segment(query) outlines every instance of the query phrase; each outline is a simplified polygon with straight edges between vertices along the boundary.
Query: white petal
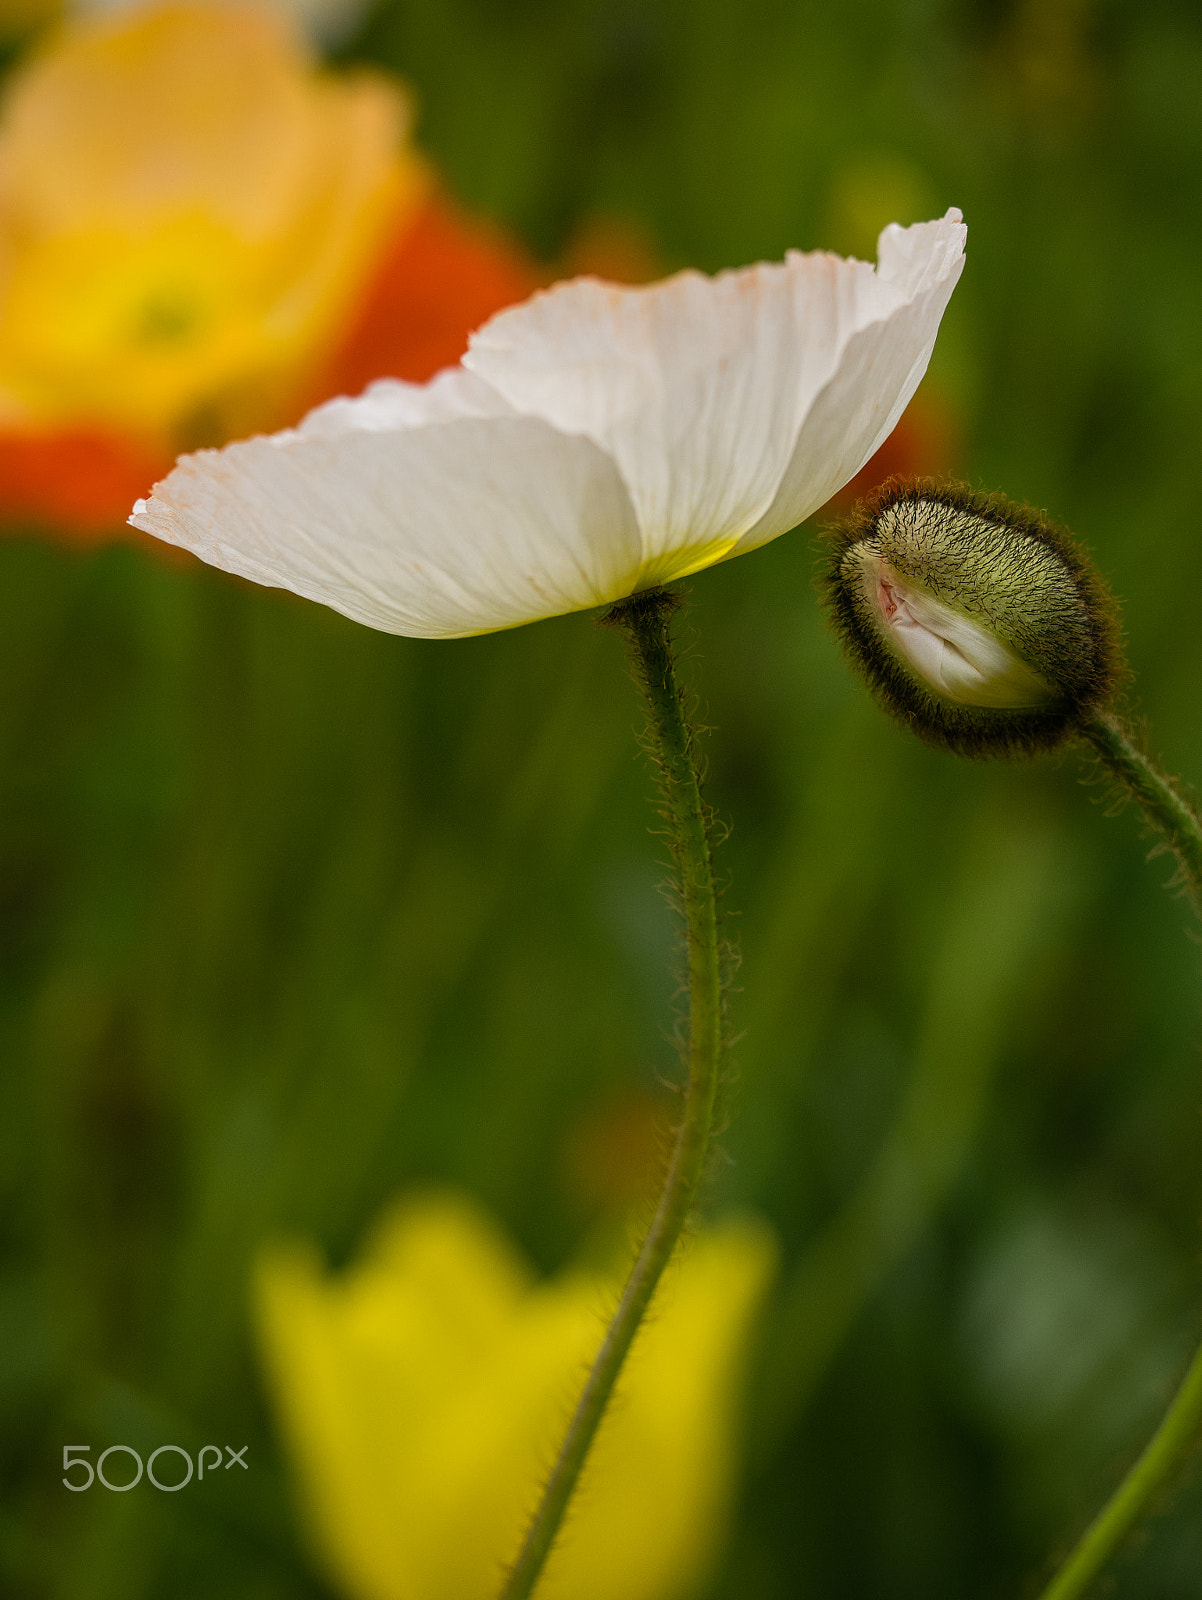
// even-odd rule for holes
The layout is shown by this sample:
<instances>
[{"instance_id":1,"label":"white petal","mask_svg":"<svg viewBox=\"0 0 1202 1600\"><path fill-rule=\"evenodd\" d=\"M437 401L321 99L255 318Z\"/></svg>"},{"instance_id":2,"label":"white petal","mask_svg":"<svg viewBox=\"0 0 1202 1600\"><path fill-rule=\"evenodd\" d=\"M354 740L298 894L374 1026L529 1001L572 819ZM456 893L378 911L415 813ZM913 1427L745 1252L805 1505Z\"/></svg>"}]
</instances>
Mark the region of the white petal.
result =
<instances>
[{"instance_id":1,"label":"white petal","mask_svg":"<svg viewBox=\"0 0 1202 1600\"><path fill-rule=\"evenodd\" d=\"M973 706L1003 709L1031 708L1045 704L1054 696L1050 685L1032 668L1019 658L992 632L916 586L905 589L905 601L898 614L906 613L897 638L904 652L934 687L955 701ZM932 656L929 641L937 647Z\"/></svg>"},{"instance_id":2,"label":"white petal","mask_svg":"<svg viewBox=\"0 0 1202 1600\"><path fill-rule=\"evenodd\" d=\"M539 419L503 416L458 420L400 431L293 432L187 456L130 519L134 525L233 573L317 600L368 626L412 636L453 637L503 628L617 599L633 589L641 562L633 510L613 463L590 440L563 435Z\"/></svg>"},{"instance_id":3,"label":"white petal","mask_svg":"<svg viewBox=\"0 0 1202 1600\"><path fill-rule=\"evenodd\" d=\"M863 593L884 637L935 691L960 704L997 709L1027 709L1044 705L1055 695L1052 687L993 632L909 580L902 578L877 554L861 546L856 548L862 568Z\"/></svg>"},{"instance_id":4,"label":"white petal","mask_svg":"<svg viewBox=\"0 0 1202 1600\"><path fill-rule=\"evenodd\" d=\"M859 471L894 428L926 370L944 310L963 268L965 231L958 211L951 210L943 220L903 229L892 224L881 234L879 279L883 287L893 289L897 297L893 310L850 335L827 384L815 400L799 431L791 460L772 504L731 553L741 554L780 535L811 515Z\"/></svg>"},{"instance_id":5,"label":"white petal","mask_svg":"<svg viewBox=\"0 0 1202 1600\"><path fill-rule=\"evenodd\" d=\"M338 397L310 411L297 428L272 436L279 441L297 436L333 436L354 430L391 431L472 417L514 415L513 409L491 386L478 377L459 367L444 370L425 385L388 378L375 381L357 398Z\"/></svg>"},{"instance_id":6,"label":"white petal","mask_svg":"<svg viewBox=\"0 0 1202 1600\"><path fill-rule=\"evenodd\" d=\"M625 288L585 279L556 287L496 316L474 336L464 363L521 411L538 415L565 431L585 433L613 456L631 493L643 543L645 581L675 577L774 536L801 519L791 513L837 473L850 477L892 425L924 369L938 322L961 266L964 231L957 212L940 222L884 231L880 273L866 264L815 252L708 278L688 271L653 287ZM811 461L814 447L835 455L833 466ZM803 425L817 408L813 438L802 441ZM883 395L861 389L882 382Z\"/></svg>"}]
</instances>

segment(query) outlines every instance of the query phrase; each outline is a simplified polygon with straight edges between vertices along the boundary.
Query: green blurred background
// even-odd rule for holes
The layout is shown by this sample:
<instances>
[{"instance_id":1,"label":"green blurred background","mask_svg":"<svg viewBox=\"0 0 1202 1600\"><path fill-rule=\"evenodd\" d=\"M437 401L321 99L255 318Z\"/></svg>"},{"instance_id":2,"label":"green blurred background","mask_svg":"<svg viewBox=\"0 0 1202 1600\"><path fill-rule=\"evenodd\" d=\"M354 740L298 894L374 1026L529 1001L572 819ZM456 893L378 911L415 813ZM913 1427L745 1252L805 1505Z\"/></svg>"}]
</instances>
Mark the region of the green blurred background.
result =
<instances>
[{"instance_id":1,"label":"green blurred background","mask_svg":"<svg viewBox=\"0 0 1202 1600\"><path fill-rule=\"evenodd\" d=\"M25 1600L299 1600L327 1594L306 1555L254 1366L246 1312L247 1263L263 1238L299 1229L344 1261L387 1196L430 1179L465 1185L494 1210L543 1269L554 1270L626 1200L672 1060L673 945L620 641L580 615L466 643L425 643L376 635L317 607L126 547L85 555L16 537L0 544L0 826L3 1592ZM964 765L906 741L849 677L811 587L816 541L808 528L692 582L690 675L709 725L710 797L734 830L722 858L742 967L732 1117L709 1205L757 1207L781 1236L785 1269L754 1360L738 1526L707 1600L936 1600L1028 1594L1146 1437L1202 1323L1202 1108L1196 928L1130 816L1107 817L1076 756L1008 768ZM813 245L866 253L880 224L964 209L970 261L947 316L926 391L952 422L961 474L1046 507L1088 539L1122 600L1137 700L1172 771L1202 774L1202 524L1196 499L1202 414L1202 27L1189 0L1100 5L1083 0L864 0L849 6L722 0L400 0L379 7L339 54L396 68L421 95L420 135L456 194L555 263L597 216L640 230L664 263L714 269ZM59 1485L64 1442L201 1443L229 1436L256 1464L234 1487L215 1477L183 1496L67 1496ZM1202 1485L1194 1474L1113 1570L1119 1600L1202 1596Z\"/></svg>"}]
</instances>

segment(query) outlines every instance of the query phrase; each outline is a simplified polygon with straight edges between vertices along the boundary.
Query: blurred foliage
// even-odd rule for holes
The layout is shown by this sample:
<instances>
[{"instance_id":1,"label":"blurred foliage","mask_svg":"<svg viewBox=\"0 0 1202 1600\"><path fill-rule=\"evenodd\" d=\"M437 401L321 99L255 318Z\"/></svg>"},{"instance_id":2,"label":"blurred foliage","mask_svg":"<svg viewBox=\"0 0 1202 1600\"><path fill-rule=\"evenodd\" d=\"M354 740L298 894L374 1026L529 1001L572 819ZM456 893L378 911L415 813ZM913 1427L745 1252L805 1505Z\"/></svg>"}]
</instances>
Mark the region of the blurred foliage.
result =
<instances>
[{"instance_id":1,"label":"blurred foliage","mask_svg":"<svg viewBox=\"0 0 1202 1600\"><path fill-rule=\"evenodd\" d=\"M3 1186L0 1587L20 1600L299 1600L324 1594L298 1530L254 1367L247 1317L248 1262L265 1238L300 1230L346 1260L385 1201L419 1182L459 1183L479 1197L550 1272L630 1194L623 1138L644 1142L638 1108L665 1102L673 945L618 642L580 616L452 645L388 639L305 604L137 548L76 555L29 538L0 546L0 1182ZM1146 1436L1201 1322L1197 941L1130 817L1108 818L1074 757L1023 767L972 767L909 743L865 701L817 613L806 530L694 581L692 674L710 725L711 799L732 823L727 904L744 959L732 1116L711 1207L753 1204L783 1239L786 1271L750 1400L743 1516L708 1600L783 1600L801 1592L877 1600L1019 1596L1087 1517ZM717 268L807 245L861 248L880 222L964 208L970 262L947 318L927 386L956 415L965 476L1048 507L1089 541L1122 600L1139 701L1172 770L1202 774L1196 441L1202 429L1202 293L1199 289L1202 30L1187 0L1130 7L1077 0L869 0L844 8L774 1L403 0L379 6L342 53L397 68L418 90L423 140L461 198L507 224L551 262L600 214L625 218L667 263ZM252 1472L166 1494L68 1494L60 1485L63 1444L248 1443ZM1196 1472L1114 1569L1119 1600L1190 1600L1202 1573L1202 1488Z\"/></svg>"}]
</instances>

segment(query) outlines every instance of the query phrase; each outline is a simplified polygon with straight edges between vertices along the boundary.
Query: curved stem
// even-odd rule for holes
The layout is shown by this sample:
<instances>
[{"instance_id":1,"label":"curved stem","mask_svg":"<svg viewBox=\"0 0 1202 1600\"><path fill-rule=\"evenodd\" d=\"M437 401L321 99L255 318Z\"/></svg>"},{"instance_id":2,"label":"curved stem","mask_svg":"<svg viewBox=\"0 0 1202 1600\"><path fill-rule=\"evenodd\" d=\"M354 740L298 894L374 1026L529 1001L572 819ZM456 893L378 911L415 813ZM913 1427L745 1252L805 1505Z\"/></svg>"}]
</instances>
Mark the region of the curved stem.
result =
<instances>
[{"instance_id":1,"label":"curved stem","mask_svg":"<svg viewBox=\"0 0 1202 1600\"><path fill-rule=\"evenodd\" d=\"M1140 749L1130 729L1111 713L1101 713L1082 725L1080 733L1122 790L1139 804L1148 824L1162 836L1176 857L1183 880L1195 909L1202 915L1202 819L1176 783L1167 777Z\"/></svg>"},{"instance_id":2,"label":"curved stem","mask_svg":"<svg viewBox=\"0 0 1202 1600\"><path fill-rule=\"evenodd\" d=\"M688 959L688 1078L682 1115L657 1208L582 1394L523 1545L502 1592L501 1600L527 1600L535 1588L628 1352L692 1209L704 1172L712 1132L723 1037L721 975L707 808L702 798L694 737L675 674L668 622L678 598L661 590L636 596L613 607L602 620L627 632L637 676L649 709L646 743L657 769L686 927Z\"/></svg>"},{"instance_id":3,"label":"curved stem","mask_svg":"<svg viewBox=\"0 0 1202 1600\"><path fill-rule=\"evenodd\" d=\"M1181 1384L1157 1430L1112 1497L1090 1525L1039 1600L1075 1600L1083 1594L1194 1441L1202 1421L1202 1346L1198 1349Z\"/></svg>"},{"instance_id":4,"label":"curved stem","mask_svg":"<svg viewBox=\"0 0 1202 1600\"><path fill-rule=\"evenodd\" d=\"M1084 1593L1194 1443L1202 1420L1202 1350L1200 1346L1152 1439L1047 1586L1039 1600L1075 1600ZM1202 913L1202 821L1184 793L1139 748L1129 728L1112 714L1102 713L1081 726L1081 734L1123 791L1138 802L1148 823L1175 853L1182 878L1196 910Z\"/></svg>"}]
</instances>

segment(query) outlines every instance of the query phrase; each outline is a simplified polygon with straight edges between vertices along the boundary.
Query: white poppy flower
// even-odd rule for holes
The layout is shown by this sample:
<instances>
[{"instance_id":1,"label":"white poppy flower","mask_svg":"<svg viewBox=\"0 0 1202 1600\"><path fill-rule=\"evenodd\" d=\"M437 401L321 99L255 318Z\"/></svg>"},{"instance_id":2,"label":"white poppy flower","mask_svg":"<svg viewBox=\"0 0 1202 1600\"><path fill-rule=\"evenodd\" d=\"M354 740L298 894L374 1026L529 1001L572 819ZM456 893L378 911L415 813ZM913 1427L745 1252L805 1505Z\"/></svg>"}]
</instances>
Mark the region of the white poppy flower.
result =
<instances>
[{"instance_id":1,"label":"white poppy flower","mask_svg":"<svg viewBox=\"0 0 1202 1600\"><path fill-rule=\"evenodd\" d=\"M926 369L943 311L962 270L965 232L958 210L937 221L883 230L877 267L817 251L708 278L690 270L653 286L628 288L585 278L561 284L493 317L474 337L462 364L421 387L388 379L314 410L297 429L186 456L129 519L135 526L233 573L319 601L369 626L410 636L451 637L482 633L608 603L684 576L771 540L807 518L859 470L894 427Z\"/></svg>"}]
</instances>

